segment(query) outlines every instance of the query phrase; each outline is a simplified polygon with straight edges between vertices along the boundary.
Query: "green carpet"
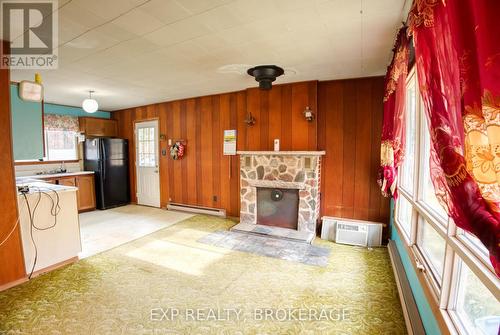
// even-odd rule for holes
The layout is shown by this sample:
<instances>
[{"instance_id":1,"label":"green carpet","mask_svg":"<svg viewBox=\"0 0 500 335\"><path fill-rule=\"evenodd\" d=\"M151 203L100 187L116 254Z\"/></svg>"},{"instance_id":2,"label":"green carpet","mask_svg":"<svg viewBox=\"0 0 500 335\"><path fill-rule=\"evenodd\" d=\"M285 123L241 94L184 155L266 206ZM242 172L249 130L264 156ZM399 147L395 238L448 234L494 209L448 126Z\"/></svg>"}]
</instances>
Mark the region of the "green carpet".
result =
<instances>
[{"instance_id":1,"label":"green carpet","mask_svg":"<svg viewBox=\"0 0 500 335\"><path fill-rule=\"evenodd\" d=\"M36 278L24 284L0 293L0 334L274 334L406 334L404 321L387 249L381 248L372 250L335 244L317 239L314 244L332 249L327 267L319 267L220 248L196 242L200 238L218 229L226 229L233 225L232 221L205 216L196 216L185 221L114 249Z\"/></svg>"}]
</instances>

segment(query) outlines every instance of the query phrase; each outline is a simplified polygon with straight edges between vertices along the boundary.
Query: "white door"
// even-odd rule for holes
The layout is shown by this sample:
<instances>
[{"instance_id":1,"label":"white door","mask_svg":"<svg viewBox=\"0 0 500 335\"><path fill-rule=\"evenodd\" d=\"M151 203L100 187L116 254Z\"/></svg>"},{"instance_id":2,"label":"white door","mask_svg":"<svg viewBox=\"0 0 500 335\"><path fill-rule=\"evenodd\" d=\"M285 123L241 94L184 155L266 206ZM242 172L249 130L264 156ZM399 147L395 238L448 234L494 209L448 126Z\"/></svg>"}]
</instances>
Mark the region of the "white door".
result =
<instances>
[{"instance_id":1,"label":"white door","mask_svg":"<svg viewBox=\"0 0 500 335\"><path fill-rule=\"evenodd\" d=\"M160 207L160 192L158 142L158 120L153 121L139 122L135 125L136 148L136 160L137 182L137 198L138 204L157 207Z\"/></svg>"}]
</instances>

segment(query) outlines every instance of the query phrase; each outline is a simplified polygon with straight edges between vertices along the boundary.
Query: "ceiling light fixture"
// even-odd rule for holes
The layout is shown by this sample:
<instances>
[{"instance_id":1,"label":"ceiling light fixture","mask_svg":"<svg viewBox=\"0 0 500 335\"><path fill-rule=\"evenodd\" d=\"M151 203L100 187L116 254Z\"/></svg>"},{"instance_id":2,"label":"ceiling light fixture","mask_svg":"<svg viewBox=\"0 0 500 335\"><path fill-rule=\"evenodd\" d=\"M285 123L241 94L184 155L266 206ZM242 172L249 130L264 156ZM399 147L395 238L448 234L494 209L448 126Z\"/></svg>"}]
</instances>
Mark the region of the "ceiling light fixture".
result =
<instances>
[{"instance_id":1,"label":"ceiling light fixture","mask_svg":"<svg viewBox=\"0 0 500 335\"><path fill-rule=\"evenodd\" d=\"M261 66L256 66L252 68L248 69L247 73L255 78L255 79L259 84L260 89L265 90L270 90L272 87L272 82L276 80L277 77L284 74L284 69L275 65L259 65Z\"/></svg>"},{"instance_id":2,"label":"ceiling light fixture","mask_svg":"<svg viewBox=\"0 0 500 335\"><path fill-rule=\"evenodd\" d=\"M82 106L83 110L88 113L95 113L98 109L98 102L94 99L92 97L93 90L90 90L89 93L89 98L84 100L83 99Z\"/></svg>"}]
</instances>

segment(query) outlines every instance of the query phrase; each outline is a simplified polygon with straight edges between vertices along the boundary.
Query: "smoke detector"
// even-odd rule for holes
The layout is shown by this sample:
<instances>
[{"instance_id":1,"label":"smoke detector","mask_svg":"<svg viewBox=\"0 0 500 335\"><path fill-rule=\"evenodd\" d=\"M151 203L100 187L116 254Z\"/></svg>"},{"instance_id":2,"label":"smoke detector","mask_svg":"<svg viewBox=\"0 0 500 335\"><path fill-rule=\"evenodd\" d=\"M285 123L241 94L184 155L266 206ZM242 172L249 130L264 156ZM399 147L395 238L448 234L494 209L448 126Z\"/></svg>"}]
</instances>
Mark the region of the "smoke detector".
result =
<instances>
[{"instance_id":1,"label":"smoke detector","mask_svg":"<svg viewBox=\"0 0 500 335\"><path fill-rule=\"evenodd\" d=\"M260 65L252 68L248 69L247 73L255 78L255 79L259 84L260 89L265 90L270 90L272 86L272 82L276 80L276 78L284 74L284 69L275 65Z\"/></svg>"}]
</instances>

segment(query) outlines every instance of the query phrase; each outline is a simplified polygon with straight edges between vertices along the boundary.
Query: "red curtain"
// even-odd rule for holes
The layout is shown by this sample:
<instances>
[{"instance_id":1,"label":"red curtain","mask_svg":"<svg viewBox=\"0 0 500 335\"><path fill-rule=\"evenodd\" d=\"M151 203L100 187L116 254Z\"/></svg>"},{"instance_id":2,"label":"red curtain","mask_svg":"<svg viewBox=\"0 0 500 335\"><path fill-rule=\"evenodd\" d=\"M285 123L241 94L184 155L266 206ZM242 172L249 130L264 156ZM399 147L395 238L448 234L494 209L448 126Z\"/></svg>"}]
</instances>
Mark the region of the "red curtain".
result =
<instances>
[{"instance_id":1,"label":"red curtain","mask_svg":"<svg viewBox=\"0 0 500 335\"><path fill-rule=\"evenodd\" d=\"M490 259L497 275L500 275L500 196L499 192L500 166L500 27L497 16L500 11L500 0L415 0L409 16L409 34L413 34L419 86L431 134L431 176L438 198L458 227L462 228L478 237L490 252Z\"/></svg>"},{"instance_id":2,"label":"red curtain","mask_svg":"<svg viewBox=\"0 0 500 335\"><path fill-rule=\"evenodd\" d=\"M397 177L399 167L404 158L405 138L405 128L406 124L405 119L405 90L407 74L409 54L407 32L406 26L399 30L393 52L393 59L387 70L385 81L384 106L384 115L382 131L381 156L381 166L378 181L384 196L392 196L397 199Z\"/></svg>"}]
</instances>

